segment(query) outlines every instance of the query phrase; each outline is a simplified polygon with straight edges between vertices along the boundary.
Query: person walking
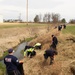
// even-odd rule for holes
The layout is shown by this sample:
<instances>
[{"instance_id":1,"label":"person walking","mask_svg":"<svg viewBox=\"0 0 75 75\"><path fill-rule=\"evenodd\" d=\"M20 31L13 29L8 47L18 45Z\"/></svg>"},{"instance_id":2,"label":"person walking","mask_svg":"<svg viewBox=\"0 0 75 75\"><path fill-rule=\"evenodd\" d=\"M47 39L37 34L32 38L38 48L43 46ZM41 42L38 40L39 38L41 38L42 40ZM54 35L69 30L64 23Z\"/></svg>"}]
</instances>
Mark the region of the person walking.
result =
<instances>
[{"instance_id":1,"label":"person walking","mask_svg":"<svg viewBox=\"0 0 75 75\"><path fill-rule=\"evenodd\" d=\"M50 49L45 50L44 57L45 60L49 59L47 58L50 57L50 65L52 65L54 61L54 56L57 55L57 51L55 50L53 50L55 49L51 47Z\"/></svg>"},{"instance_id":2,"label":"person walking","mask_svg":"<svg viewBox=\"0 0 75 75\"><path fill-rule=\"evenodd\" d=\"M13 49L9 49L8 52L9 54L8 55L4 57L4 62L6 66L6 70L8 75L22 75L18 69L18 67L22 62L23 64L23 61L19 61L18 58L13 55L13 51L14 53Z\"/></svg>"}]
</instances>

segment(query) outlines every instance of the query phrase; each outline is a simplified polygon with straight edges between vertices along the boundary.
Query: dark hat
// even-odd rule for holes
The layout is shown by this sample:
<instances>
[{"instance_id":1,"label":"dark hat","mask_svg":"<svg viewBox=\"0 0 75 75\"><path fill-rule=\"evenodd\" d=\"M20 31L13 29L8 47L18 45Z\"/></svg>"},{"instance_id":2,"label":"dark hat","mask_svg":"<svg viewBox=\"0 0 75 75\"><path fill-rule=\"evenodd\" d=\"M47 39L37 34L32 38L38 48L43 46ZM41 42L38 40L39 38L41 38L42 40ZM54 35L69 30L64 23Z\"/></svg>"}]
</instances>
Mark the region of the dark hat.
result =
<instances>
[{"instance_id":1,"label":"dark hat","mask_svg":"<svg viewBox=\"0 0 75 75\"><path fill-rule=\"evenodd\" d=\"M9 53L15 52L12 50L14 49L9 49L8 52Z\"/></svg>"}]
</instances>

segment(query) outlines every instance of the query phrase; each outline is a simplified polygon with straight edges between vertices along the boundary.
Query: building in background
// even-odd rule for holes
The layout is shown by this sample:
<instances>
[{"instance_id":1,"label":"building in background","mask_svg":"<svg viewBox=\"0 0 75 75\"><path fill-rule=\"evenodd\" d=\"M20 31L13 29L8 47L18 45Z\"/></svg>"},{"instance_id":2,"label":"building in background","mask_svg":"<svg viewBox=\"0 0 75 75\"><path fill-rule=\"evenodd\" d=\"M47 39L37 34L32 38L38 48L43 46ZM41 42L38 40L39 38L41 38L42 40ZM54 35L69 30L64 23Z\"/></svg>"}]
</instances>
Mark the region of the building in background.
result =
<instances>
[{"instance_id":1,"label":"building in background","mask_svg":"<svg viewBox=\"0 0 75 75\"><path fill-rule=\"evenodd\" d=\"M3 23L3 17L4 16L0 15L0 23Z\"/></svg>"}]
</instances>

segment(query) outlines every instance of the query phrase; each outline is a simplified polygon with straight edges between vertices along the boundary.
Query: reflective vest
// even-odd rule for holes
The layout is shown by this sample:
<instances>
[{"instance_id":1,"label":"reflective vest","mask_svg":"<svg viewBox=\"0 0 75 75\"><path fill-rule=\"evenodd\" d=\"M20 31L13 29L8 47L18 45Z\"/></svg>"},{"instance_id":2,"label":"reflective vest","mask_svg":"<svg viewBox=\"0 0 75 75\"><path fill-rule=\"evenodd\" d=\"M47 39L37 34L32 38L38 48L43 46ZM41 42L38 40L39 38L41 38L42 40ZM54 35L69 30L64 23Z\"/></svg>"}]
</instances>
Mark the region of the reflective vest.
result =
<instances>
[{"instance_id":1,"label":"reflective vest","mask_svg":"<svg viewBox=\"0 0 75 75\"><path fill-rule=\"evenodd\" d=\"M30 48L25 51L24 52L24 56L26 56L27 52L33 52L34 50L34 48Z\"/></svg>"},{"instance_id":2,"label":"reflective vest","mask_svg":"<svg viewBox=\"0 0 75 75\"><path fill-rule=\"evenodd\" d=\"M37 43L33 46L35 47L36 46L40 46L41 44L42 43Z\"/></svg>"}]
</instances>

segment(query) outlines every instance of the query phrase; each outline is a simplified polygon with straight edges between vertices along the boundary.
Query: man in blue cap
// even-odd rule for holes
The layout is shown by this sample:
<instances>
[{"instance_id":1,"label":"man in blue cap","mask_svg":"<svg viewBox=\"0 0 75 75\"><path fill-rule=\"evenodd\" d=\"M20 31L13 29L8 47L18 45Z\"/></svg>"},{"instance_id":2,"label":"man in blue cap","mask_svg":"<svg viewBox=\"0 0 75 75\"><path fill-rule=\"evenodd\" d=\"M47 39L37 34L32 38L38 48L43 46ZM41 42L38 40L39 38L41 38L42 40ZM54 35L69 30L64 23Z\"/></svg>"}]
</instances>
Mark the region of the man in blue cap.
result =
<instances>
[{"instance_id":1,"label":"man in blue cap","mask_svg":"<svg viewBox=\"0 0 75 75\"><path fill-rule=\"evenodd\" d=\"M6 66L6 68L8 75L23 75L19 72L18 67L20 64L21 63L23 63L23 61L19 61L17 57L13 56L13 51L14 53L13 49L9 49L8 51L9 55L5 56L4 61L4 62Z\"/></svg>"}]
</instances>

